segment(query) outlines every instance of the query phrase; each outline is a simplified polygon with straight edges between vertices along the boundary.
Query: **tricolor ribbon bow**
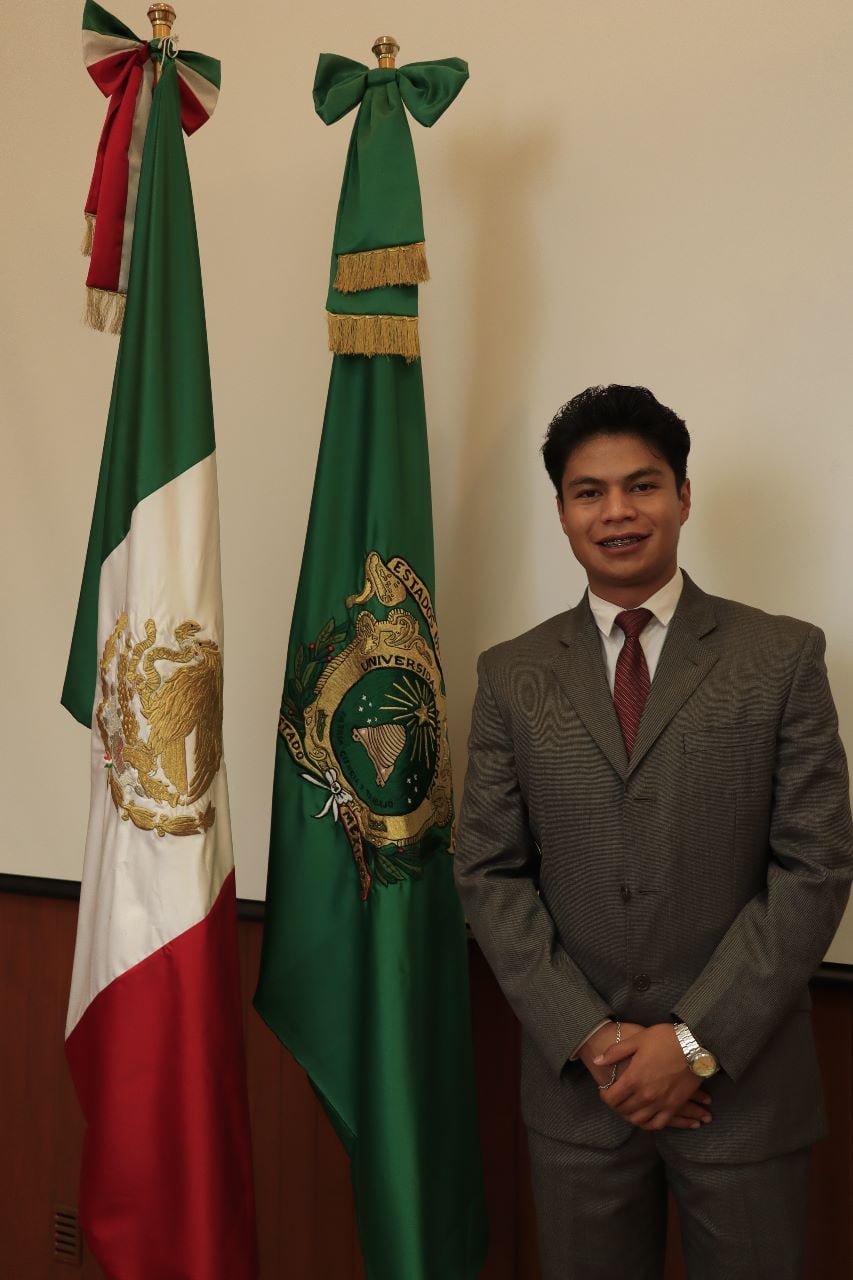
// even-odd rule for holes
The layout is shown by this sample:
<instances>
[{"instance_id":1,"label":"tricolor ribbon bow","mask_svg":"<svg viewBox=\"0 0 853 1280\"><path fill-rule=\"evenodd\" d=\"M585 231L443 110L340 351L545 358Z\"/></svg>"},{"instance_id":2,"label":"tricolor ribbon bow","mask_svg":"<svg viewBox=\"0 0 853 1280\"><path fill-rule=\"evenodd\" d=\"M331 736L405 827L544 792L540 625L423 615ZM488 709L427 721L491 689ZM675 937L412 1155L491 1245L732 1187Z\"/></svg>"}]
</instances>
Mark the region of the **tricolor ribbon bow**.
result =
<instances>
[{"instance_id":1,"label":"tricolor ribbon bow","mask_svg":"<svg viewBox=\"0 0 853 1280\"><path fill-rule=\"evenodd\" d=\"M92 258L87 278L86 323L92 327L117 333L121 330L129 270L141 159L154 86L154 60L165 55L159 40L143 41L94 0L86 0L83 18L83 50L86 69L109 102L99 143L91 184L85 206L86 231L82 252ZM183 129L189 136L211 116L219 96L220 62L205 55L187 51L176 54Z\"/></svg>"}]
</instances>

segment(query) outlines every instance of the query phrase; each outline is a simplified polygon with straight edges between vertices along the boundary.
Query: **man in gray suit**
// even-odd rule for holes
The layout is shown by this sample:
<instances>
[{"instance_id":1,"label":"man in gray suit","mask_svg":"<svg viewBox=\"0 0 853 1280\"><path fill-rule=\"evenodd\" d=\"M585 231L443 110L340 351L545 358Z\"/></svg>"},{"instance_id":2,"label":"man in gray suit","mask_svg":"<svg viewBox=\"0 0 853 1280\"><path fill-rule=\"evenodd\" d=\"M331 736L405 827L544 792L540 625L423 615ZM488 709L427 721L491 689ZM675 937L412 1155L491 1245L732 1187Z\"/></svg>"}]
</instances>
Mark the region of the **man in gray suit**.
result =
<instances>
[{"instance_id":1,"label":"man in gray suit","mask_svg":"<svg viewBox=\"0 0 853 1280\"><path fill-rule=\"evenodd\" d=\"M578 606L481 655L455 861L458 886L474 933L523 1027L522 1093L546 1280L661 1280L667 1186L677 1199L689 1280L794 1280L801 1275L810 1146L824 1131L820 1084L810 1024L808 982L833 936L847 901L853 865L848 778L817 627L705 594L677 566L677 544L692 499L686 472L689 436L682 420L642 387L589 388L565 405L551 423L543 450L563 529L590 586Z\"/></svg>"}]
</instances>

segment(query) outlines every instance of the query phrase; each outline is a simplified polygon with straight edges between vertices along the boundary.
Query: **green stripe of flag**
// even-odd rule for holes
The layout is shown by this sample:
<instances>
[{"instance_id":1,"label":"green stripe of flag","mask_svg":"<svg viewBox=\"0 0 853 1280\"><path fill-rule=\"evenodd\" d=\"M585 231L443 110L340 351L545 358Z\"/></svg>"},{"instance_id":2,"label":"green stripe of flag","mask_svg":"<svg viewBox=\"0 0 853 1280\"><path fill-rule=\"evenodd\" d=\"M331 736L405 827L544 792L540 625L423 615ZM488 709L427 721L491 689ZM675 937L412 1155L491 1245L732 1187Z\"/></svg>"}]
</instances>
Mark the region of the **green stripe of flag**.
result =
<instances>
[{"instance_id":1,"label":"green stripe of flag","mask_svg":"<svg viewBox=\"0 0 853 1280\"><path fill-rule=\"evenodd\" d=\"M182 50L178 55L181 63L188 68L196 72L217 88L221 89L221 61L204 54L188 50Z\"/></svg>"},{"instance_id":2,"label":"green stripe of flag","mask_svg":"<svg viewBox=\"0 0 853 1280\"><path fill-rule=\"evenodd\" d=\"M126 536L137 504L213 452L215 443L202 285L191 188L182 133L176 67L167 61L160 84L155 92L142 161L125 318L119 349L86 561L62 698L63 705L85 726L91 723L97 668L97 629L99 584L102 564ZM178 121L177 127L168 126L170 116ZM166 127L158 127L161 112Z\"/></svg>"},{"instance_id":3,"label":"green stripe of flag","mask_svg":"<svg viewBox=\"0 0 853 1280\"><path fill-rule=\"evenodd\" d=\"M89 30L101 35L139 42L139 37L123 23L94 0L86 0L84 9L82 26L84 30Z\"/></svg>"}]
</instances>

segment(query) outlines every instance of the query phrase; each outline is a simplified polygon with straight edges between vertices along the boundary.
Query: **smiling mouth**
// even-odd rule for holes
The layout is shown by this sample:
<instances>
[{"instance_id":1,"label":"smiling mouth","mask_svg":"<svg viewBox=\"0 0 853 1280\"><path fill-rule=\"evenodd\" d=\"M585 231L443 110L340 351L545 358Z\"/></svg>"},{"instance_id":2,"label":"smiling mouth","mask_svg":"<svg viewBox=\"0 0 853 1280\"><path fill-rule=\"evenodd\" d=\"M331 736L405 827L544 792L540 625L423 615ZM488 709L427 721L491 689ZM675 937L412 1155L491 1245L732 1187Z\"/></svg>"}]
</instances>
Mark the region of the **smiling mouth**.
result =
<instances>
[{"instance_id":1,"label":"smiling mouth","mask_svg":"<svg viewBox=\"0 0 853 1280\"><path fill-rule=\"evenodd\" d=\"M607 548L618 548L635 545L647 539L648 535L623 535L625 536L607 538L598 542L598 545Z\"/></svg>"}]
</instances>

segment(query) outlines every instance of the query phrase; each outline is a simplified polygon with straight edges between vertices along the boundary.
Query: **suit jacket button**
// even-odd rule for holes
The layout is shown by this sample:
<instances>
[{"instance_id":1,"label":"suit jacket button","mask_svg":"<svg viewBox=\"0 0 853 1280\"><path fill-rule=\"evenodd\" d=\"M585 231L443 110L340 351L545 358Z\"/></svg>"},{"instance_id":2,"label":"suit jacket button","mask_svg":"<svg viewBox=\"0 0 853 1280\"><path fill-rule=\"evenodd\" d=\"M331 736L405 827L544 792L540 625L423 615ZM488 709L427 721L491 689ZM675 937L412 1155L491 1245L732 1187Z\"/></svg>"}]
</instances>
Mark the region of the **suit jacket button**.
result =
<instances>
[{"instance_id":1,"label":"suit jacket button","mask_svg":"<svg viewBox=\"0 0 853 1280\"><path fill-rule=\"evenodd\" d=\"M636 991L640 992L644 992L648 991L651 985L651 979L646 973L636 974L633 980L633 986Z\"/></svg>"},{"instance_id":2,"label":"suit jacket button","mask_svg":"<svg viewBox=\"0 0 853 1280\"><path fill-rule=\"evenodd\" d=\"M631 892L629 886L623 883L620 887L620 894L623 901L627 903L631 898Z\"/></svg>"}]
</instances>

